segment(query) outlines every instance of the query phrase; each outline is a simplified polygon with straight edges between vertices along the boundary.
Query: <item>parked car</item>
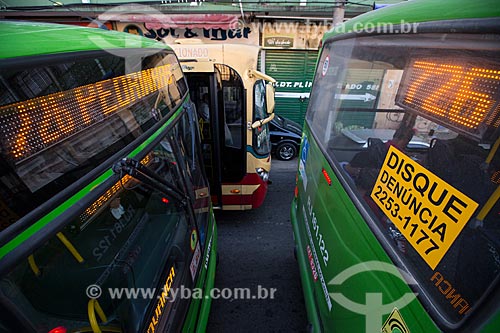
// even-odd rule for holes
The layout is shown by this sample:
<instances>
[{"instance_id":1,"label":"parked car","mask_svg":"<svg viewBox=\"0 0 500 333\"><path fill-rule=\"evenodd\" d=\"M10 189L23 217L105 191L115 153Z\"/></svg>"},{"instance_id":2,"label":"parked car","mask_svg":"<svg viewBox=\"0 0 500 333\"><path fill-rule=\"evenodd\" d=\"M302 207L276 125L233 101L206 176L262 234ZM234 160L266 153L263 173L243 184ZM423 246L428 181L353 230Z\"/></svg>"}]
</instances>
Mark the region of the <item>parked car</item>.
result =
<instances>
[{"instance_id":1,"label":"parked car","mask_svg":"<svg viewBox=\"0 0 500 333\"><path fill-rule=\"evenodd\" d=\"M270 123L270 134L273 154L280 160L290 160L296 157L300 145L302 132L301 126L297 123L281 116L275 115L274 119Z\"/></svg>"}]
</instances>

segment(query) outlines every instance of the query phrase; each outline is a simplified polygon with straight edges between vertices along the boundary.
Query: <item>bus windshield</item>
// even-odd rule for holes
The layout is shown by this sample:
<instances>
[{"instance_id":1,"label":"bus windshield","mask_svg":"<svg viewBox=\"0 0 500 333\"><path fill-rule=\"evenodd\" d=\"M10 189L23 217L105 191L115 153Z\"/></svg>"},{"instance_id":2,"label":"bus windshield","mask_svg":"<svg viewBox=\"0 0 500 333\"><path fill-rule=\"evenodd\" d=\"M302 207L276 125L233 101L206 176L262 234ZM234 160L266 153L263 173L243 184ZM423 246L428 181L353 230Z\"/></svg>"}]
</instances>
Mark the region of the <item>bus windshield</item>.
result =
<instances>
[{"instance_id":1,"label":"bus windshield","mask_svg":"<svg viewBox=\"0 0 500 333\"><path fill-rule=\"evenodd\" d=\"M0 131L7 134L0 143L2 167L0 173L0 201L8 214L2 214L0 230L10 225L79 179L147 131L180 102L187 89L180 67L174 54L158 53L143 59L139 58L133 64L142 70L131 73L125 73L125 58L102 52L97 54L83 55L76 59L44 63L33 59L31 68L26 66L2 69L2 79L0 83ZM161 103L154 107L161 93Z\"/></svg>"},{"instance_id":2,"label":"bus windshield","mask_svg":"<svg viewBox=\"0 0 500 333\"><path fill-rule=\"evenodd\" d=\"M452 323L457 323L478 306L498 280L500 269L500 226L498 194L500 155L497 151L500 116L498 101L500 94L500 51L499 36L486 36L428 34L367 36L326 42L319 60L307 116L312 133L371 229L381 237L381 243L408 268L420 286L419 297L438 309Z\"/></svg>"},{"instance_id":3,"label":"bus windshield","mask_svg":"<svg viewBox=\"0 0 500 333\"><path fill-rule=\"evenodd\" d=\"M183 321L173 321L187 311L188 301L182 301L176 307L174 316L172 304L157 303L160 298L157 293L165 292L165 298L171 299L170 289L181 286L192 287L196 277L196 271L191 260L193 231L196 226L189 218L189 208L185 202L167 193L152 188L150 184L138 181L125 174L105 191L98 200L83 208L69 224L19 263L10 273L3 277L0 291L21 308L37 327L57 327L63 323L68 328L76 330L88 325L89 315L89 288L95 288L103 293L96 296L100 307L108 319L107 326L121 329L125 332L154 331L160 314L172 319L165 324L170 329L179 330ZM182 193L186 191L181 179L183 161L175 156L177 152L188 151L189 127L181 127L182 122L189 123L186 114L179 125L171 129L163 139L140 162L163 179L172 191ZM121 293L130 290L138 290L149 293L132 297ZM192 185L208 192L207 184L202 181L195 181ZM197 209L207 211L209 202L207 198ZM65 291L57 298L53 298L63 282ZM200 159L189 162L200 172ZM157 289L151 286L164 286L163 290Z\"/></svg>"}]
</instances>

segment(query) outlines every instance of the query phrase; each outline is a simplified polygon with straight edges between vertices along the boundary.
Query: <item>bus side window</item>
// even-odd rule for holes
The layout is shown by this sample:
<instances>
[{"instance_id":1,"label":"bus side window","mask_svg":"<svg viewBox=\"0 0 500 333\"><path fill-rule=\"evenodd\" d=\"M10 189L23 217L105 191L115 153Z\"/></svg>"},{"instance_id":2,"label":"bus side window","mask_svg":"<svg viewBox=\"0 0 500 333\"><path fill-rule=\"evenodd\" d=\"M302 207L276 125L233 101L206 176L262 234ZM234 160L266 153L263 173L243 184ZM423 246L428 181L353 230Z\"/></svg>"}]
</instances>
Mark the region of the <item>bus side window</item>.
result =
<instances>
[{"instance_id":1,"label":"bus side window","mask_svg":"<svg viewBox=\"0 0 500 333\"><path fill-rule=\"evenodd\" d=\"M462 192L467 193L471 198L483 205L488 199L488 194L494 191L496 185L491 180L490 169L489 171L484 162L486 158L486 151L480 151L483 149L478 147L477 143L470 143L459 135L457 138L448 140L432 139L430 145L426 162L429 170L447 182L453 185Z\"/></svg>"}]
</instances>

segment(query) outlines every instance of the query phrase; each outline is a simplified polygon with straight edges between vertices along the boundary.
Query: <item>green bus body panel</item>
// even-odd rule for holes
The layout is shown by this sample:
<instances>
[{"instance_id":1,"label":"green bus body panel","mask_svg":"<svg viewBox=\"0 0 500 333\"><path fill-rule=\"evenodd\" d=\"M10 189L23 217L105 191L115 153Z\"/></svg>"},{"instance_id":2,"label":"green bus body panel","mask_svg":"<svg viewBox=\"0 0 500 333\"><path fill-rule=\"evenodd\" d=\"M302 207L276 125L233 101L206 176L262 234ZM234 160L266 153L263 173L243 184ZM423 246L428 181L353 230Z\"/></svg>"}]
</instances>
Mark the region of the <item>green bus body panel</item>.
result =
<instances>
[{"instance_id":1,"label":"green bus body panel","mask_svg":"<svg viewBox=\"0 0 500 333\"><path fill-rule=\"evenodd\" d=\"M0 48L0 59L5 59L18 57L87 51L111 49L136 48L170 49L168 46L144 37L134 35L121 32L103 30L101 29L46 23L32 22L28 24L26 22L4 21L0 23L0 40L9 40L9 47L4 47Z\"/></svg>"},{"instance_id":2,"label":"green bus body panel","mask_svg":"<svg viewBox=\"0 0 500 333\"><path fill-rule=\"evenodd\" d=\"M214 287L215 282L217 250L217 225L213 214L213 210L210 211L210 222L206 229L210 231L207 235L204 252L204 256L200 262L201 267L196 284L193 290L202 290L204 291L202 299L192 297L191 302L182 331L187 333L194 332L198 332L203 333L207 327L212 298L211 300L210 294Z\"/></svg>"},{"instance_id":3,"label":"green bus body panel","mask_svg":"<svg viewBox=\"0 0 500 333\"><path fill-rule=\"evenodd\" d=\"M313 288L313 279L306 254L307 252L305 245L308 241L305 237L304 227L299 227L300 222L298 221L297 214L298 201L295 197L292 202L290 216L295 241L298 265L299 265L299 270L304 297L304 300L306 308L307 316L312 328L312 332L320 332L320 322L317 314L319 313L315 297L316 292Z\"/></svg>"},{"instance_id":4,"label":"green bus body panel","mask_svg":"<svg viewBox=\"0 0 500 333\"><path fill-rule=\"evenodd\" d=\"M375 271L366 271L355 274L339 285L330 282L345 270L358 264L374 261L392 264L391 260L341 185L323 154L310 134L309 127L305 123L304 131L309 143L308 155L305 169L308 191L304 190L304 183L299 171L298 187L299 195L292 203L291 220L293 227L309 321L313 324L313 332L365 332L366 319L365 315L350 311L330 297L332 308L329 312L320 278L314 281L306 247L314 248L318 254L320 266L329 294L334 293L342 294L347 299L362 306L366 305L366 296L371 293L381 293L383 305L397 302L404 294L413 294L413 292L403 279L387 273ZM431 320L427 312L416 297L408 305L398 308L412 333L423 332L427 333L440 331ZM311 222L312 216L308 208L308 199L310 199L312 211L318 222L319 230L329 252L328 267L321 260L319 243L315 237ZM392 309L378 318L377 327L370 327L370 332L378 332ZM333 181L329 186L322 172L324 168ZM307 223L312 233L312 237L308 236Z\"/></svg>"},{"instance_id":5,"label":"green bus body panel","mask_svg":"<svg viewBox=\"0 0 500 333\"><path fill-rule=\"evenodd\" d=\"M407 2L399 3L360 15L342 24L338 29L334 29L329 32L325 33L323 40L333 36L339 35L345 32L350 32L356 29L358 32L363 25L369 22L370 25L366 28L372 28L378 24L389 24L412 23L460 19L472 19L500 17L500 8L498 0L483 0L479 1L459 0L413 0Z\"/></svg>"}]
</instances>

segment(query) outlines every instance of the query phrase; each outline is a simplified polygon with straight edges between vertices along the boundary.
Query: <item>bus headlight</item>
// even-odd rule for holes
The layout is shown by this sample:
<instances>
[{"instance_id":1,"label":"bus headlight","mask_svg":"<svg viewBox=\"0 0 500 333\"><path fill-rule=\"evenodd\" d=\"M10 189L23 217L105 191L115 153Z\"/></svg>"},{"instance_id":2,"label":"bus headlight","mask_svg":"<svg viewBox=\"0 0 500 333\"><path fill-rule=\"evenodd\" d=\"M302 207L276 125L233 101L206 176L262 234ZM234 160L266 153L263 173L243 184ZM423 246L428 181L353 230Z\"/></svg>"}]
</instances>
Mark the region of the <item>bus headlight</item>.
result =
<instances>
[{"instance_id":1,"label":"bus headlight","mask_svg":"<svg viewBox=\"0 0 500 333\"><path fill-rule=\"evenodd\" d=\"M259 175L264 182L268 182L269 178L269 172L264 169L260 167L256 169L257 174Z\"/></svg>"}]
</instances>

